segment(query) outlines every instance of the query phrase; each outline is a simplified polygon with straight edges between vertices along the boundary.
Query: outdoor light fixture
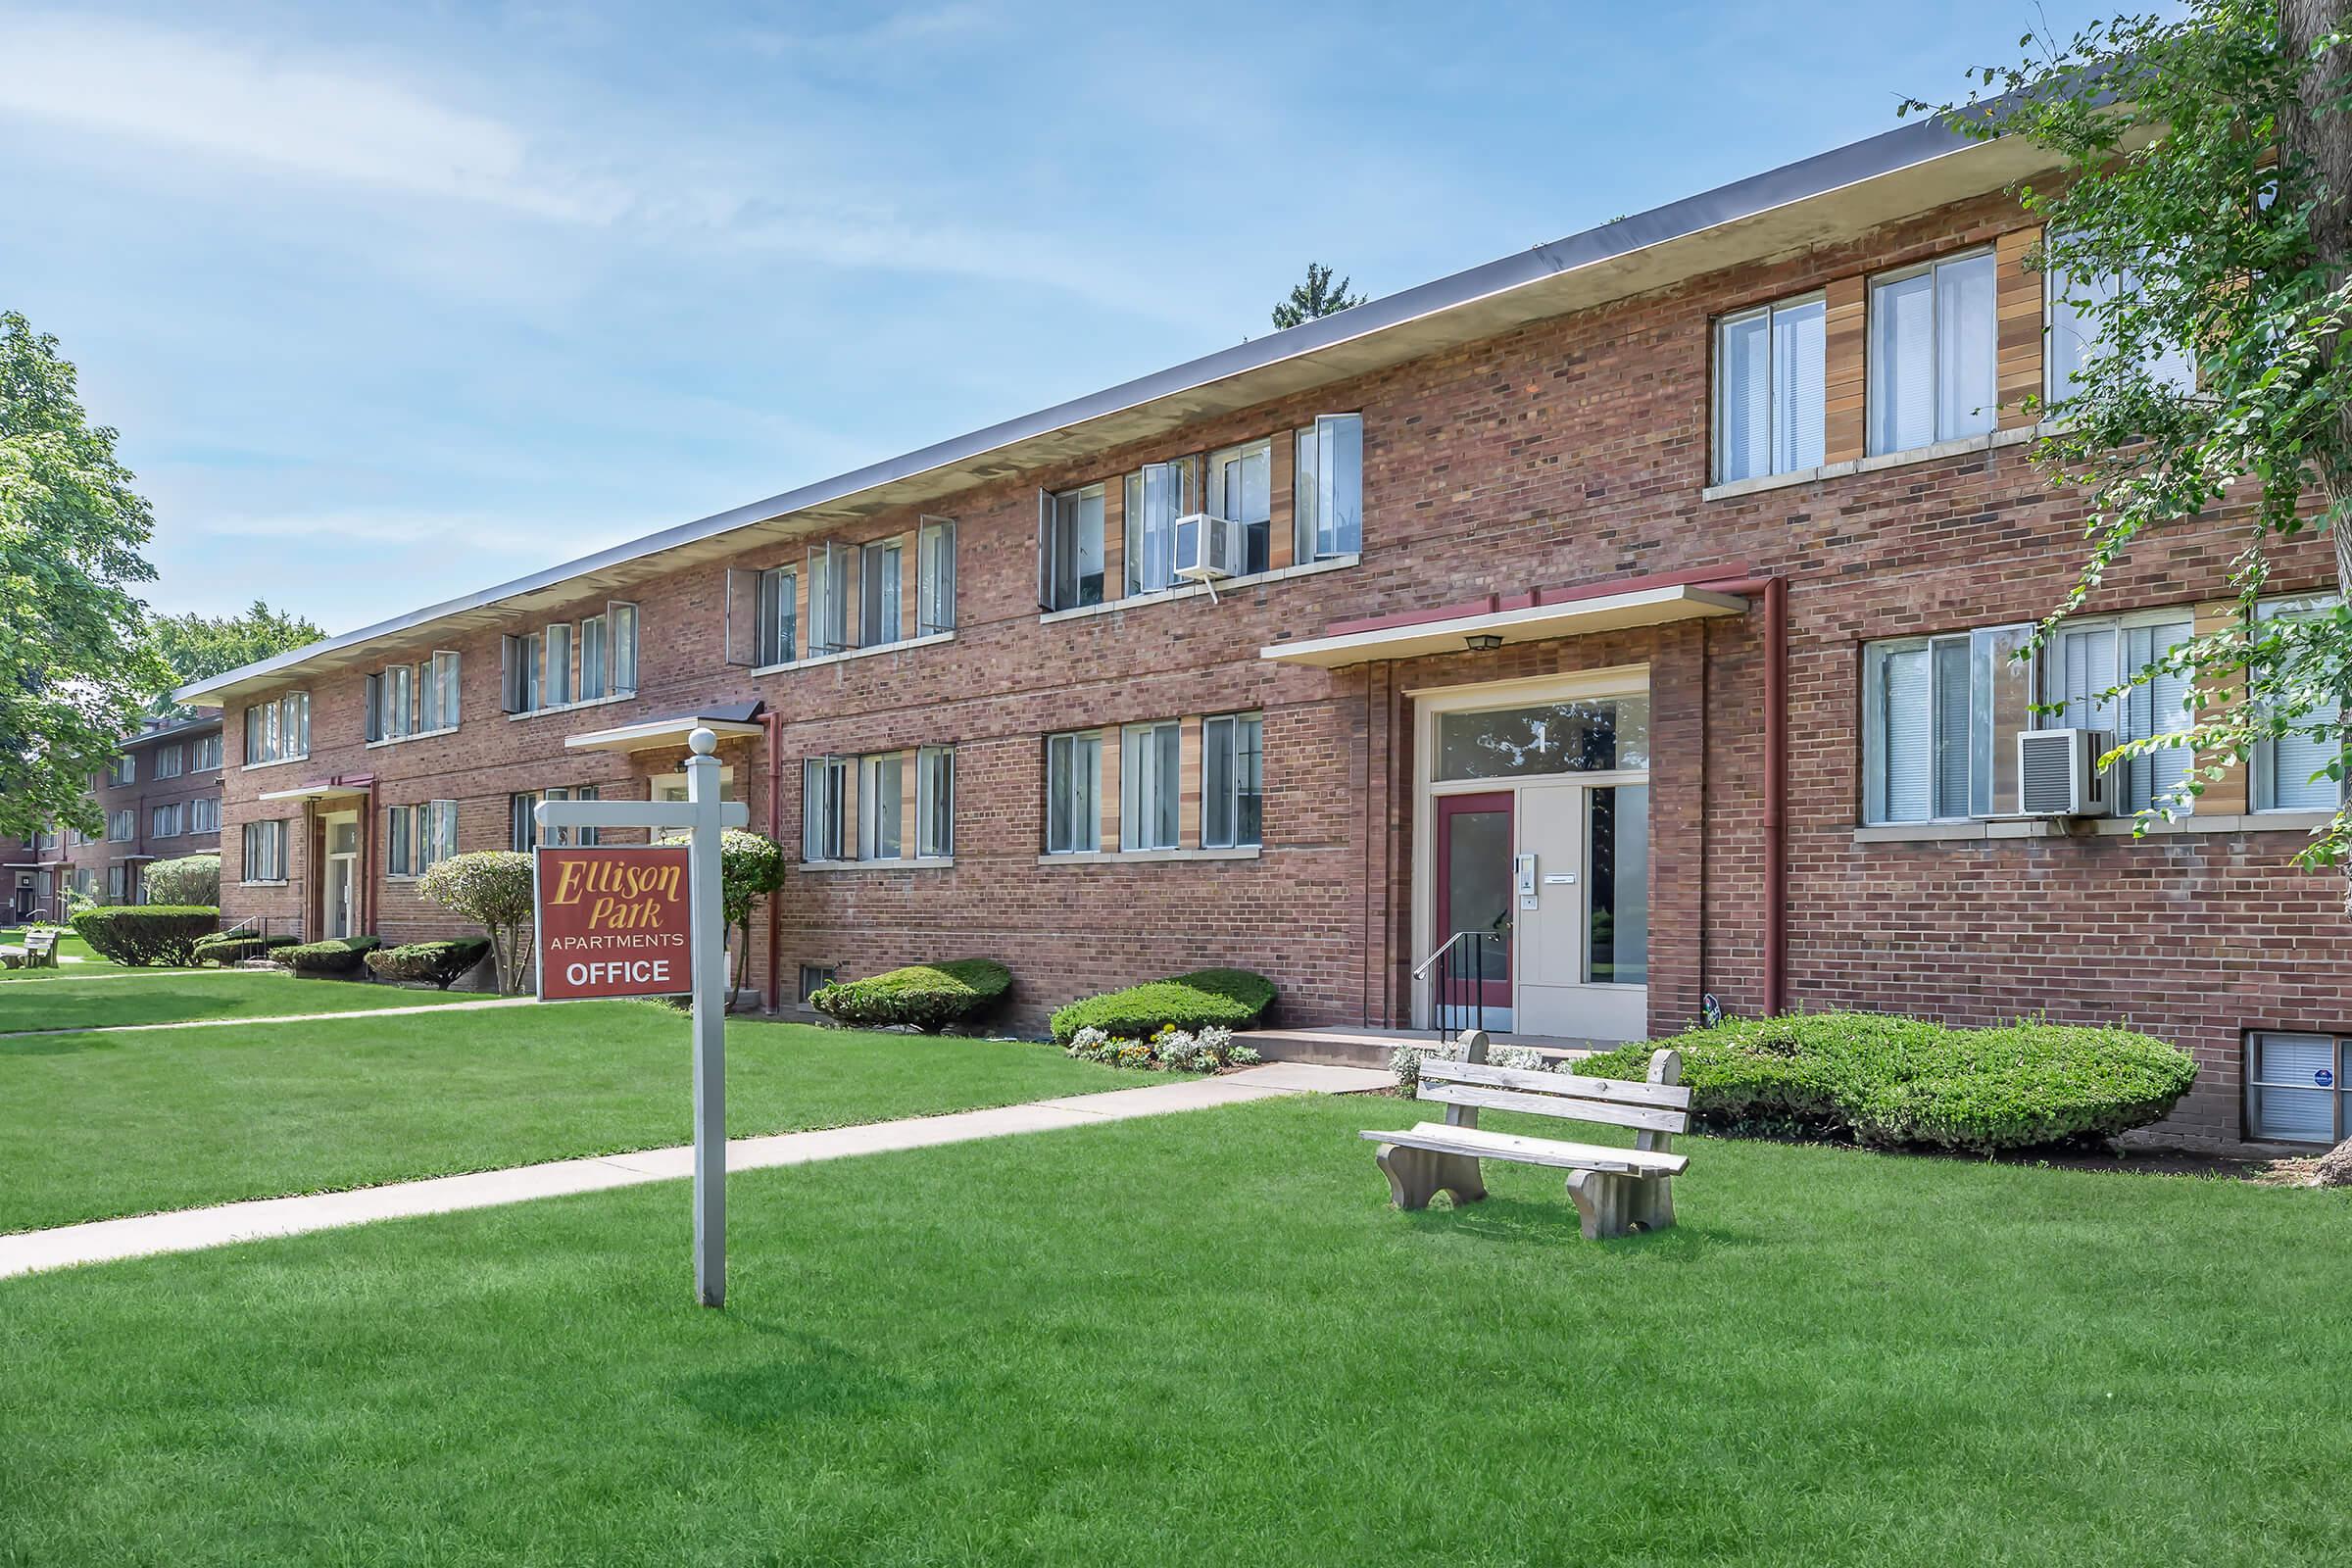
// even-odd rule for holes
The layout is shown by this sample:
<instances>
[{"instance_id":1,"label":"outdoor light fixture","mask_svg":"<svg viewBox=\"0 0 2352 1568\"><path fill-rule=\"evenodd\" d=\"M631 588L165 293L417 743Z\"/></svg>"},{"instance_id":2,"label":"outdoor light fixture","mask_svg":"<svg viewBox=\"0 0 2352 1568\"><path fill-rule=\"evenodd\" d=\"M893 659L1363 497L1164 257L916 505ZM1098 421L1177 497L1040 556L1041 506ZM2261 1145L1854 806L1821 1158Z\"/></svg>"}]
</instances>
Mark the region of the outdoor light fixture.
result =
<instances>
[{"instance_id":1,"label":"outdoor light fixture","mask_svg":"<svg viewBox=\"0 0 2352 1568\"><path fill-rule=\"evenodd\" d=\"M1465 646L1471 651L1492 651L1503 645L1503 639L1499 634L1490 633L1465 635Z\"/></svg>"}]
</instances>

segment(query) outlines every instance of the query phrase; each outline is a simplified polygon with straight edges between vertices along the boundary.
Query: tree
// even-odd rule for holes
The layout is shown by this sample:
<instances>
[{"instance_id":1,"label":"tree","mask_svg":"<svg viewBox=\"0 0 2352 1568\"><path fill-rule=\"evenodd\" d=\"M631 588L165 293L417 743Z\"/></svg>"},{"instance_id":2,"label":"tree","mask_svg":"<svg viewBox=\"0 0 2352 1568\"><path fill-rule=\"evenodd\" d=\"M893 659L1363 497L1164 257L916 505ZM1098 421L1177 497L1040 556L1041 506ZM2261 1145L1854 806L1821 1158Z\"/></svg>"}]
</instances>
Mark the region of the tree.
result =
<instances>
[{"instance_id":1,"label":"tree","mask_svg":"<svg viewBox=\"0 0 2352 1568\"><path fill-rule=\"evenodd\" d=\"M1324 318L1364 303L1366 296L1349 296L1350 277L1343 277L1333 286L1331 267L1309 262L1305 283L1292 287L1288 298L1272 309L1271 318L1276 328L1290 328L1306 320Z\"/></svg>"},{"instance_id":2,"label":"tree","mask_svg":"<svg viewBox=\"0 0 2352 1568\"><path fill-rule=\"evenodd\" d=\"M154 904L184 906L218 906L220 896L220 858L218 854L210 853L150 862L142 879L147 899Z\"/></svg>"},{"instance_id":3,"label":"tree","mask_svg":"<svg viewBox=\"0 0 2352 1568\"><path fill-rule=\"evenodd\" d=\"M502 996L520 996L532 972L526 938L534 918L534 858L529 854L511 851L482 851L457 855L433 863L418 881L418 891L426 898L483 926L490 941Z\"/></svg>"},{"instance_id":4,"label":"tree","mask_svg":"<svg viewBox=\"0 0 2352 1568\"><path fill-rule=\"evenodd\" d=\"M95 832L101 826L87 783L137 727L147 701L169 678L144 637L143 607L129 586L152 579L154 570L141 553L153 530L151 510L115 455L116 430L88 424L76 395L76 373L50 336L35 334L24 315L0 312L0 837L26 839L59 822Z\"/></svg>"},{"instance_id":5,"label":"tree","mask_svg":"<svg viewBox=\"0 0 2352 1568\"><path fill-rule=\"evenodd\" d=\"M308 618L275 611L258 597L248 611L236 616L205 617L193 612L149 619L154 650L168 669L173 688L319 641L325 633ZM181 711L166 691L155 700L152 710L161 717Z\"/></svg>"},{"instance_id":6,"label":"tree","mask_svg":"<svg viewBox=\"0 0 2352 1568\"><path fill-rule=\"evenodd\" d=\"M780 845L768 836L741 829L725 829L721 841L721 902L724 928L735 938L726 1009L733 1010L736 998L748 983L751 947L751 915L758 899L773 895L782 885L786 865ZM664 842L688 843L685 834L664 835Z\"/></svg>"},{"instance_id":7,"label":"tree","mask_svg":"<svg viewBox=\"0 0 2352 1568\"><path fill-rule=\"evenodd\" d=\"M2064 155L2066 178L2017 187L2018 198L2046 224L2037 264L2083 305L2093 347L2070 395L2040 411L2059 423L2034 450L2050 481L2086 497L2091 544L2080 576L2034 642L2082 606L2142 535L2224 512L2242 520L2241 548L2230 568L2238 612L2131 673L2120 692L2166 677L2189 683L2191 708L2183 730L2121 745L2117 758L2184 745L2194 753L2180 787L2141 816L2171 816L2269 742L2308 737L2339 785L2347 770L2346 695L2352 688L2352 359L2340 344L2352 292L2352 122L2341 0L2194 0L2178 21L2127 16L2092 25L2066 42L2026 35L2023 64L1979 70L1967 101L1926 108L1976 137L2020 136ZM2275 565L2331 531L2338 599L2332 609L2298 618L2258 613ZM2300 854L2305 866L2352 865L2352 833L2342 808ZM2161 373L2185 356L2194 375Z\"/></svg>"}]
</instances>

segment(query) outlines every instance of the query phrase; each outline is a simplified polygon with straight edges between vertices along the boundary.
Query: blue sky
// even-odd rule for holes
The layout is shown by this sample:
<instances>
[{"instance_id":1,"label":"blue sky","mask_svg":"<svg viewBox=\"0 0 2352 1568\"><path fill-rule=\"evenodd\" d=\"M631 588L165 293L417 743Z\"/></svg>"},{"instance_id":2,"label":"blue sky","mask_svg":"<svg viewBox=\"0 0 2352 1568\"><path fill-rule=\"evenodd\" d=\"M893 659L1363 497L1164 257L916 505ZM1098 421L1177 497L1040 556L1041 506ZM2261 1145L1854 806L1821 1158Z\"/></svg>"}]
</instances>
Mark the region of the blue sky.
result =
<instances>
[{"instance_id":1,"label":"blue sky","mask_svg":"<svg viewBox=\"0 0 2352 1568\"><path fill-rule=\"evenodd\" d=\"M1381 294L1889 127L1900 96L1956 92L1968 65L2009 58L2034 12L2020 3L1820 5L1576 4L1114 7L920 0L899 9L841 6L202 4L24 8L0 0L0 153L11 217L0 228L0 301L59 337L158 510L156 608L230 612L259 594L339 631L1267 332L1266 311L1315 257ZM2094 13L2057 0L2038 9L2063 27Z\"/></svg>"}]
</instances>

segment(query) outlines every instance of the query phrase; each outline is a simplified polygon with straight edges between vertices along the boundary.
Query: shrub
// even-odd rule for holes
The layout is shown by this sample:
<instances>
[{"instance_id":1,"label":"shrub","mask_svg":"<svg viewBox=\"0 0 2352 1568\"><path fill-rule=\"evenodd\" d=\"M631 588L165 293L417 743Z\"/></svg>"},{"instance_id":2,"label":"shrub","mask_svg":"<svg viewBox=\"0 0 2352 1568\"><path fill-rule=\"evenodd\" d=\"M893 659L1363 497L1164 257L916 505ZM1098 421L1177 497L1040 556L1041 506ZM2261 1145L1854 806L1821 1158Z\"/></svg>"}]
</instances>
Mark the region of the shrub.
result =
<instances>
[{"instance_id":1,"label":"shrub","mask_svg":"<svg viewBox=\"0 0 2352 1568\"><path fill-rule=\"evenodd\" d=\"M155 964L186 965L192 963L194 943L219 929L219 910L213 906L148 905L89 907L78 911L72 918L73 929L97 955L120 964L137 967Z\"/></svg>"},{"instance_id":2,"label":"shrub","mask_svg":"<svg viewBox=\"0 0 2352 1568\"><path fill-rule=\"evenodd\" d=\"M277 948L269 955L273 961L299 974L349 974L357 972L366 956L380 945L379 939L370 935Z\"/></svg>"},{"instance_id":3,"label":"shrub","mask_svg":"<svg viewBox=\"0 0 2352 1568\"><path fill-rule=\"evenodd\" d=\"M275 950L296 945L300 939L291 935L260 936L247 932L216 934L198 941L193 948L193 961L199 964L209 963L223 966L265 956Z\"/></svg>"},{"instance_id":4,"label":"shrub","mask_svg":"<svg viewBox=\"0 0 2352 1568\"><path fill-rule=\"evenodd\" d=\"M2023 1021L1995 1028L1958 1029L1920 1019L1861 1014L1816 1014L1731 1022L1669 1042L1683 1053L1683 1083L1691 1089L1693 1120L1701 1129L1744 1135L1819 1138L1886 1147L1913 1146L1984 1152L2104 1139L2163 1119L2192 1085L2197 1069L2190 1055L2164 1042L2120 1028L2072 1026ZM1583 1060L1573 1070L1592 1076L1639 1080L1656 1045L1642 1042Z\"/></svg>"},{"instance_id":5,"label":"shrub","mask_svg":"<svg viewBox=\"0 0 2352 1568\"><path fill-rule=\"evenodd\" d=\"M483 926L497 959L500 990L504 995L519 995L532 978L524 940L534 915L534 862L531 854L509 851L484 851L456 855L433 864L416 885L422 896Z\"/></svg>"},{"instance_id":6,"label":"shrub","mask_svg":"<svg viewBox=\"0 0 2352 1568\"><path fill-rule=\"evenodd\" d=\"M443 991L477 965L491 947L485 938L466 938L454 940L421 942L368 952L365 956L367 967L380 978L390 981L427 982Z\"/></svg>"},{"instance_id":7,"label":"shrub","mask_svg":"<svg viewBox=\"0 0 2352 1568\"><path fill-rule=\"evenodd\" d=\"M148 899L155 904L188 906L217 906L220 898L220 858L218 854L205 854L152 862L147 868L143 880Z\"/></svg>"},{"instance_id":8,"label":"shrub","mask_svg":"<svg viewBox=\"0 0 2352 1568\"><path fill-rule=\"evenodd\" d=\"M1082 1027L1094 1027L1123 1039L1148 1039L1165 1028L1194 1031L1212 1026L1230 1029L1245 1028L1257 1020L1271 1004L1277 989L1266 977L1241 968L1205 969L1075 1002L1054 1012L1051 1022L1054 1040L1066 1045Z\"/></svg>"},{"instance_id":9,"label":"shrub","mask_svg":"<svg viewBox=\"0 0 2352 1568\"><path fill-rule=\"evenodd\" d=\"M1002 1001L1010 987L1011 975L1004 965L989 958L967 958L927 965L910 965L859 980L825 985L810 995L811 1005L840 1023L861 1026L906 1025L929 1032L974 1019Z\"/></svg>"}]
</instances>

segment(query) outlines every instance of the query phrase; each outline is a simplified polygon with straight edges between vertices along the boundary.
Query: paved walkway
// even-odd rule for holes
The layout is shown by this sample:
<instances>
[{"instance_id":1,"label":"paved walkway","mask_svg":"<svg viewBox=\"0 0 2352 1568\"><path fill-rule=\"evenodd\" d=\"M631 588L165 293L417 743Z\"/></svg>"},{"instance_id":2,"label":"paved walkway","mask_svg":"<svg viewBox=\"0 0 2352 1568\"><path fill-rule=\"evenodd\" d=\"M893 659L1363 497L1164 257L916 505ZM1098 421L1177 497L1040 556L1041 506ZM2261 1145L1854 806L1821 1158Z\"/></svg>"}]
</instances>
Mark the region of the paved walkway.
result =
<instances>
[{"instance_id":1,"label":"paved walkway","mask_svg":"<svg viewBox=\"0 0 2352 1568\"><path fill-rule=\"evenodd\" d=\"M691 1177L692 1149L683 1146L330 1193L254 1200L0 1236L0 1278L54 1268L294 1235L392 1218L440 1213ZM1302 1093L1350 1093L1386 1087L1394 1080L1384 1071L1295 1063L1271 1063L1222 1076L1179 1079L1135 1088L1053 1099L1007 1106L825 1130L730 1140L727 1160L732 1172L1098 1124Z\"/></svg>"},{"instance_id":2,"label":"paved walkway","mask_svg":"<svg viewBox=\"0 0 2352 1568\"><path fill-rule=\"evenodd\" d=\"M239 1016L105 1026L85 1026L38 1030L0 1032L0 1041L53 1035L172 1030L335 1020L465 1011L539 1004L533 996L338 1011Z\"/></svg>"}]
</instances>

